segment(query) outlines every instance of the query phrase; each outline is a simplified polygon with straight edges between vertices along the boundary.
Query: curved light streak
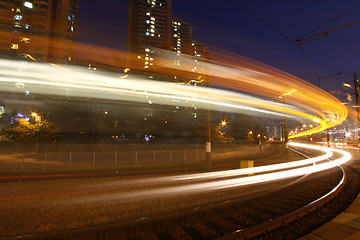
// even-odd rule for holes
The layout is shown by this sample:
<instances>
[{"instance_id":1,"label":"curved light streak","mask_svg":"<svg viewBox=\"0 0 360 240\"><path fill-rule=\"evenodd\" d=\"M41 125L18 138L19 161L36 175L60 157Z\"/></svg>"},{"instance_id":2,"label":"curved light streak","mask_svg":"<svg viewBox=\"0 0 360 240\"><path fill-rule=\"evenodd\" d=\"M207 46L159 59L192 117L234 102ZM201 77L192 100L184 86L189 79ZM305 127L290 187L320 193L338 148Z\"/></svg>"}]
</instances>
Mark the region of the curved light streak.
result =
<instances>
[{"instance_id":1,"label":"curved light streak","mask_svg":"<svg viewBox=\"0 0 360 240\"><path fill-rule=\"evenodd\" d=\"M320 162L329 158L333 156L333 152L329 149L319 149L315 146L310 145L306 148L323 151L326 154L319 156L315 157L297 161L263 166L250 168L238 169L222 171L213 172L207 173L191 174L180 177L175 180L182 180L203 179L221 178L225 177L245 175L255 173L260 173L278 170L288 169L291 168L303 166ZM295 143L291 145L300 147L302 146Z\"/></svg>"},{"instance_id":2,"label":"curved light streak","mask_svg":"<svg viewBox=\"0 0 360 240\"><path fill-rule=\"evenodd\" d=\"M128 201L144 199L151 197L161 197L169 195L199 193L221 189L227 189L235 187L245 186L270 182L299 177L305 175L330 169L346 163L351 160L351 154L345 151L297 143L290 143L290 145L298 147L322 151L326 154L315 158L303 160L287 164L288 170L284 170L286 165L280 169L275 169L279 164L265 166L269 169L262 168L263 172L274 171L269 173L257 174L252 176L245 176L239 177L241 172L233 171L221 171L210 173L199 174L189 174L181 176L172 176L132 180L125 182L121 181L108 184L98 183L90 187L103 188L107 186L114 187L118 185L124 186L124 184L129 185L133 184L137 185L143 183L148 184L170 182L175 182L175 186L159 187L153 187L132 192L126 192L99 194L98 196L91 196L91 198L81 197L76 201L83 202L93 202L109 200L114 201ZM324 157L330 157L329 151L332 153L336 152L342 156L332 160ZM303 165L304 161L311 163L315 159L318 164ZM253 167L245 170L248 173L253 173ZM199 183L198 180L208 180L209 181ZM322 161L319 159L328 160L330 161Z\"/></svg>"},{"instance_id":3,"label":"curved light streak","mask_svg":"<svg viewBox=\"0 0 360 240\"><path fill-rule=\"evenodd\" d=\"M308 166L287 170L277 171L277 172L261 174L257 175L238 178L223 180L213 181L211 182L194 184L190 185L192 190L197 189L209 189L220 189L243 186L253 184L263 183L297 177L312 173L318 172L330 169L346 163L351 160L351 154L345 151L340 150L336 149L332 149L310 145L303 144L297 143L288 143L291 145L303 148L313 149L323 151L328 155L328 149L332 152L336 152L342 155L341 157L336 159ZM299 161L292 163L288 163L288 169L296 165L300 166L304 164L299 164ZM274 170L274 166L279 164L266 166L269 171ZM227 171L225 171L225 175L222 177L228 177ZM252 168L250 168L248 173L251 173ZM182 188L186 189L187 185ZM187 179L191 179L190 175ZM218 172L220 174L223 172ZM221 175L216 175L218 177ZM182 178L178 178L178 180Z\"/></svg>"},{"instance_id":4,"label":"curved light streak","mask_svg":"<svg viewBox=\"0 0 360 240\"><path fill-rule=\"evenodd\" d=\"M145 77L126 74L128 77L124 78L115 73L90 71L86 69L72 66L68 67L34 63L23 63L5 60L0 60L0 83L2 87L2 91L17 92L24 92L24 88L31 93L78 97L88 97L102 99L141 102L152 104L168 105L200 108L205 109L209 109L209 104L212 110L235 112L242 112L246 111L261 112L272 115L282 116L285 114L289 117L293 116L310 119L315 119L315 116L290 104L284 104L267 100L228 90L224 90L205 87L184 85L165 82L158 82L145 79ZM19 82L23 88L16 87ZM289 92L293 94L298 91L293 90Z\"/></svg>"},{"instance_id":5,"label":"curved light streak","mask_svg":"<svg viewBox=\"0 0 360 240\"><path fill-rule=\"evenodd\" d=\"M337 125L345 120L348 114L348 110L338 99L321 89L307 82L292 75L266 65L247 58L229 53L223 53L223 50L219 52L215 52L215 57L219 61L209 61L205 60L198 65L198 69L208 69L208 74L205 70L199 73L212 77L210 82L216 86L231 88L231 89L244 91L252 93L276 100L281 97L284 104L291 104L297 106L312 115L302 116L316 123L312 129L297 133L296 135L288 136L291 138L303 136L324 130ZM177 59L181 59L182 69L190 74L193 69L194 61L194 57L184 55L180 57L175 53L162 50L158 50L160 56L162 60L162 65L175 70L176 66L172 63ZM284 109L284 114L292 114L288 110Z\"/></svg>"},{"instance_id":6,"label":"curved light streak","mask_svg":"<svg viewBox=\"0 0 360 240\"><path fill-rule=\"evenodd\" d=\"M337 125L345 120L348 114L348 109L335 97L323 90L297 77L267 65L222 49L212 48L211 55L212 60L192 56L162 49L151 48L151 56L154 60L154 65L144 69L144 61L146 56L139 54L132 55L125 51L78 42L76 48L77 61L87 65L94 62L106 68L125 72L121 74L113 74L118 81L131 78L129 73L138 71L157 76L167 76L171 78L178 77L190 82L203 82L208 85L227 89L255 94L269 100L278 101L281 96L285 106L275 105L263 100L251 100L243 98L225 100L233 103L249 107L239 108L254 111L263 110L267 113L272 112L282 113L288 116L292 115L316 121L311 129L303 131L288 137L291 138L298 137L318 132ZM34 47L22 56L38 63L42 59L36 59L32 56L47 57L46 46L54 47L54 59L63 57L62 52L66 50L68 43L62 39L49 39L45 37L30 35ZM34 80L38 77L49 80L54 79L51 75L57 72L60 76L65 72L70 72L74 78L81 77L74 72L85 73L84 69L80 70L72 67L52 64L52 68L45 70L41 64L36 71L31 72L30 76L25 73L35 67L28 64L20 64L16 61L17 69L24 72L26 78L30 77ZM14 35L12 31L0 30L0 34L5 38L10 38ZM12 68L7 66L2 61L0 70ZM81 78L89 83L93 78ZM42 78L44 74L50 74L49 78ZM127 84L119 81L114 84ZM56 69L63 71L58 73Z\"/></svg>"}]
</instances>

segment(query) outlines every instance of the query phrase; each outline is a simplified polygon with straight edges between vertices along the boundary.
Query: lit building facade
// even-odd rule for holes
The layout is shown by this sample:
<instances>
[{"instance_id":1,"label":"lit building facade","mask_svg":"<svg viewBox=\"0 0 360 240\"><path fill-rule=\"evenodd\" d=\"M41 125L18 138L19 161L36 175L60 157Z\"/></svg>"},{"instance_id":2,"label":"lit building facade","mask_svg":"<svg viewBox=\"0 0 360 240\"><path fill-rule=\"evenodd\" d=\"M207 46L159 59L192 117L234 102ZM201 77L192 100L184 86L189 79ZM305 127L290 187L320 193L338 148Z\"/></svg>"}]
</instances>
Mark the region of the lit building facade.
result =
<instances>
[{"instance_id":1,"label":"lit building facade","mask_svg":"<svg viewBox=\"0 0 360 240\"><path fill-rule=\"evenodd\" d=\"M0 56L18 59L27 59L31 61L44 61L65 63L69 63L75 58L75 49L79 7L79 0L0 0Z\"/></svg>"},{"instance_id":2,"label":"lit building facade","mask_svg":"<svg viewBox=\"0 0 360 240\"><path fill-rule=\"evenodd\" d=\"M186 22L184 22L179 19L174 19L172 22L172 50L178 52L176 53L180 53L192 55L192 27Z\"/></svg>"},{"instance_id":3,"label":"lit building facade","mask_svg":"<svg viewBox=\"0 0 360 240\"><path fill-rule=\"evenodd\" d=\"M192 44L192 52L193 56L197 57L198 58L203 58L208 59L209 57L209 48L204 45L195 41L193 41Z\"/></svg>"},{"instance_id":4,"label":"lit building facade","mask_svg":"<svg viewBox=\"0 0 360 240\"><path fill-rule=\"evenodd\" d=\"M51 4L51 17L50 40L49 55L51 59L49 59L53 62L71 63L75 57L77 33L79 13L79 4L80 0L48 0Z\"/></svg>"},{"instance_id":5,"label":"lit building facade","mask_svg":"<svg viewBox=\"0 0 360 240\"><path fill-rule=\"evenodd\" d=\"M155 49L164 49L171 50L171 7L172 3L171 0L129 0L128 18L127 49L129 62L137 59L136 61L144 65L144 68L148 68L154 65L154 56Z\"/></svg>"}]
</instances>

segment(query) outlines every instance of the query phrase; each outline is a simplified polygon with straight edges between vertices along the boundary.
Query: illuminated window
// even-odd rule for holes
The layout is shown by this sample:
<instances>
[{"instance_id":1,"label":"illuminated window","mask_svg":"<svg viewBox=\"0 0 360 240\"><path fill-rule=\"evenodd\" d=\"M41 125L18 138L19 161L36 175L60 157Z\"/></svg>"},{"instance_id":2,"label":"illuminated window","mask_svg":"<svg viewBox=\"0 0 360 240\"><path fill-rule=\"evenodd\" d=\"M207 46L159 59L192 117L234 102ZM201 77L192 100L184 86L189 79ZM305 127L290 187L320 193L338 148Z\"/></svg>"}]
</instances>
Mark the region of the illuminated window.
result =
<instances>
[{"instance_id":1,"label":"illuminated window","mask_svg":"<svg viewBox=\"0 0 360 240\"><path fill-rule=\"evenodd\" d=\"M12 44L11 47L11 49L18 49L18 44Z\"/></svg>"},{"instance_id":2,"label":"illuminated window","mask_svg":"<svg viewBox=\"0 0 360 240\"><path fill-rule=\"evenodd\" d=\"M15 15L14 17L14 21L15 20L19 21L22 20L22 16L20 15Z\"/></svg>"},{"instance_id":3,"label":"illuminated window","mask_svg":"<svg viewBox=\"0 0 360 240\"><path fill-rule=\"evenodd\" d=\"M26 44L29 44L30 42L30 38L22 37L21 40L23 42Z\"/></svg>"},{"instance_id":4,"label":"illuminated window","mask_svg":"<svg viewBox=\"0 0 360 240\"><path fill-rule=\"evenodd\" d=\"M20 13L21 11L22 10L18 8L17 7L16 12Z\"/></svg>"},{"instance_id":5,"label":"illuminated window","mask_svg":"<svg viewBox=\"0 0 360 240\"><path fill-rule=\"evenodd\" d=\"M31 9L33 8L33 3L28 2L24 2L24 6Z\"/></svg>"}]
</instances>

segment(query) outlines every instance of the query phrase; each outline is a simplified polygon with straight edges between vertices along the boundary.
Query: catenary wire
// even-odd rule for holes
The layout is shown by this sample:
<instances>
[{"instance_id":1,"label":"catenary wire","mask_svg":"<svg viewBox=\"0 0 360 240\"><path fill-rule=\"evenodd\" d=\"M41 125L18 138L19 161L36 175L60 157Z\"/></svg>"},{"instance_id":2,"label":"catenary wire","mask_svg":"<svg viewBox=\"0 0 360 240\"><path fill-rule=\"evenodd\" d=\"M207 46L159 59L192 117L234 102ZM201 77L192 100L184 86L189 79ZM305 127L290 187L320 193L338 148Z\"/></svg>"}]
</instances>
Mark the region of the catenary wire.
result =
<instances>
[{"instance_id":1,"label":"catenary wire","mask_svg":"<svg viewBox=\"0 0 360 240\"><path fill-rule=\"evenodd\" d=\"M321 24L313 29L307 33L296 39L300 39L312 33L317 30L333 21L342 16L348 13L356 8L360 6L360 3L357 4L349 9L334 17L322 24Z\"/></svg>"},{"instance_id":2,"label":"catenary wire","mask_svg":"<svg viewBox=\"0 0 360 240\"><path fill-rule=\"evenodd\" d=\"M272 30L280 35L284 38L292 43L294 43L294 41L290 38L271 25L257 16L253 13L235 1L234 0L230 0L233 4L240 8L244 11L264 24Z\"/></svg>"}]
</instances>

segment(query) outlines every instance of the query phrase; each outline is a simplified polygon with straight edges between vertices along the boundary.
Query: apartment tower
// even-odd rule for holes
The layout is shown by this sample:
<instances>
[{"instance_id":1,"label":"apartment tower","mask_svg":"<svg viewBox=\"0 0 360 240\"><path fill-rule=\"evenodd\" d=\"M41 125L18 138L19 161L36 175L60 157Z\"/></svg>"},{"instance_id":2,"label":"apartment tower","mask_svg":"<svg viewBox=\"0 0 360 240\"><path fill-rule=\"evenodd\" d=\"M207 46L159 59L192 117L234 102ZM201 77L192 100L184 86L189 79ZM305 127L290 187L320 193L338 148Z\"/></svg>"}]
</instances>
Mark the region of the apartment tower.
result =
<instances>
[{"instance_id":1,"label":"apartment tower","mask_svg":"<svg viewBox=\"0 0 360 240\"><path fill-rule=\"evenodd\" d=\"M146 68L151 67L154 63L154 59L153 54L156 49L164 49L171 50L171 6L172 4L171 0L129 0L128 11L127 50L128 56L128 60L131 64L135 60Z\"/></svg>"},{"instance_id":2,"label":"apartment tower","mask_svg":"<svg viewBox=\"0 0 360 240\"><path fill-rule=\"evenodd\" d=\"M173 29L172 36L172 50L178 52L176 53L181 53L185 54L192 55L192 28L189 24L189 23L181 21L180 19L174 19L172 22L172 31Z\"/></svg>"},{"instance_id":3,"label":"apartment tower","mask_svg":"<svg viewBox=\"0 0 360 240\"><path fill-rule=\"evenodd\" d=\"M0 0L0 56L8 58L22 60L65 63L71 63L75 55L75 49L78 20L79 6L79 0Z\"/></svg>"}]
</instances>

